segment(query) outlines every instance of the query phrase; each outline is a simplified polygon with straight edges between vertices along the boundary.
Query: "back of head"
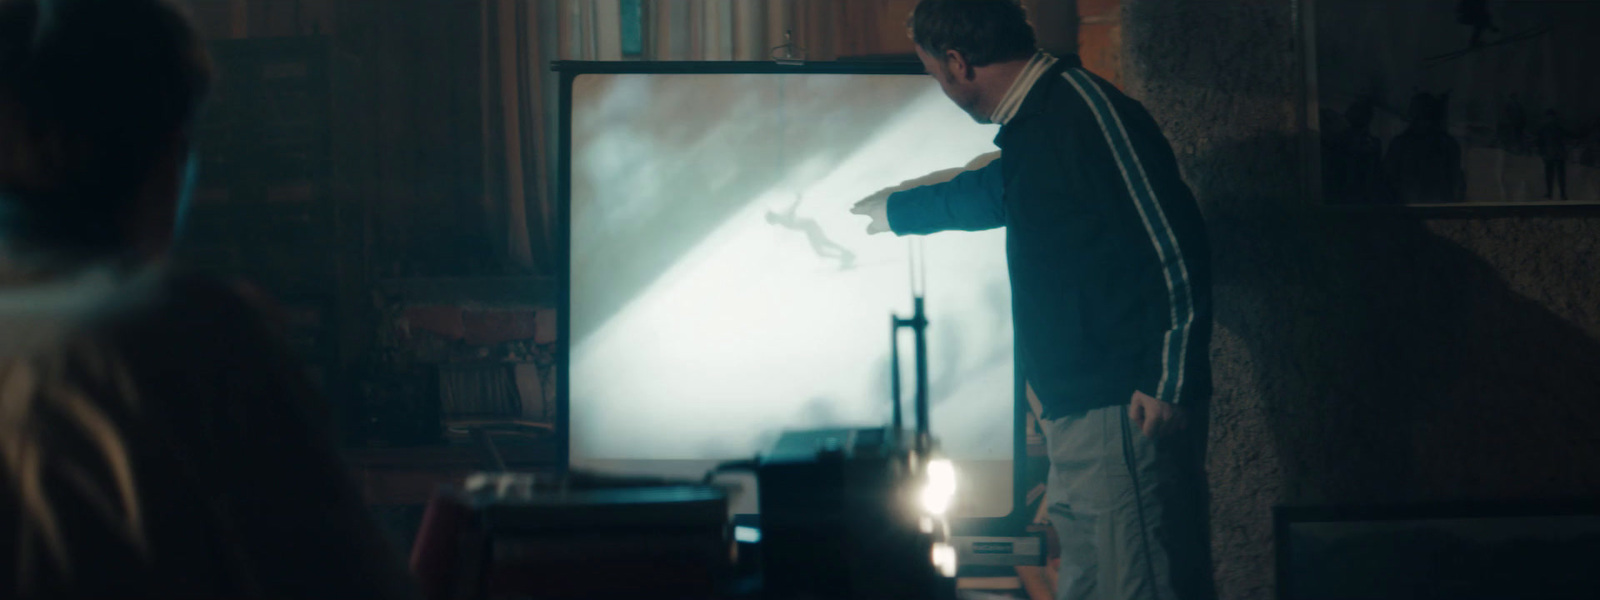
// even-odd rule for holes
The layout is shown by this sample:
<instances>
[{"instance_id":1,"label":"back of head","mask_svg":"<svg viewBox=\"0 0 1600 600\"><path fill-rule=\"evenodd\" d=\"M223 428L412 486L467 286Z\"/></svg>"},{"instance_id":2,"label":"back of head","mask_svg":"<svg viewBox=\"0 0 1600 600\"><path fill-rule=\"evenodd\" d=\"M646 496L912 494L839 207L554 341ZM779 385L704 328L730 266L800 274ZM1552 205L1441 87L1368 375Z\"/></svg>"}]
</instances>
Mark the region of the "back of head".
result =
<instances>
[{"instance_id":1,"label":"back of head","mask_svg":"<svg viewBox=\"0 0 1600 600\"><path fill-rule=\"evenodd\" d=\"M166 0L0 0L0 243L8 250L91 256L116 253L128 243L128 220L134 216L157 163L184 143L184 134L210 84L210 69L201 41L184 14Z\"/></svg>"},{"instance_id":2,"label":"back of head","mask_svg":"<svg viewBox=\"0 0 1600 600\"><path fill-rule=\"evenodd\" d=\"M0 0L0 255L9 270L16 262L93 260L122 255L130 246L134 219L146 219L176 198L149 191L164 163L170 166L209 83L209 71L200 41L182 13L162 0ZM120 371L110 366L84 370L83 364L112 365L116 357L97 340L64 339L58 330L50 343L12 343L0 358L0 400L6 411L0 422L0 463L4 476L0 501L12 509L0 527L17 538L2 540L21 556L0 577L20 589L0 589L6 596L51 595L52 583L72 576L89 582L99 575L89 544L69 549L68 537L96 517L110 535L97 539L95 548L143 547L142 516L130 456L116 414L133 403L131 385L103 384L97 376ZM7 298L11 307L28 300L22 316L8 315L9 323L37 320L34 304L58 313L67 297L119 295L125 290L65 282ZM74 487L59 484L61 466L73 466ZM18 329L8 324L3 333L13 342ZM85 570L71 569L80 560Z\"/></svg>"},{"instance_id":3,"label":"back of head","mask_svg":"<svg viewBox=\"0 0 1600 600\"><path fill-rule=\"evenodd\" d=\"M959 52L972 67L980 67L1000 62L1029 59L1037 50L1037 42L1024 10L1016 0L922 0L913 11L909 24L914 42L931 56L943 56L949 51Z\"/></svg>"}]
</instances>

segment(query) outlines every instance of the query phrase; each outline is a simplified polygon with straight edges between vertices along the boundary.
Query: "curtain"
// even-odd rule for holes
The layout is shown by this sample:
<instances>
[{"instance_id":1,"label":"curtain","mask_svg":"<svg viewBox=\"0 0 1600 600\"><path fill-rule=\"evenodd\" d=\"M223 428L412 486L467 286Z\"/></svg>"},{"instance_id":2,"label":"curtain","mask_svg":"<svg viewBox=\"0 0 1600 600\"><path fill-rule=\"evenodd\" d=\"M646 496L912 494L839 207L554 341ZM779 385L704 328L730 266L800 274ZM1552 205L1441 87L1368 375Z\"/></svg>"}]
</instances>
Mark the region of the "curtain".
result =
<instances>
[{"instance_id":1,"label":"curtain","mask_svg":"<svg viewBox=\"0 0 1600 600\"><path fill-rule=\"evenodd\" d=\"M905 55L913 52L905 33L905 22L918 0L549 0L554 20L542 31L556 37L555 57L564 60L767 60L773 48L785 43L787 32L793 32L793 41L806 49L809 61L875 55ZM643 50L635 56L625 50L625 21L632 19L636 10L642 26Z\"/></svg>"},{"instance_id":2,"label":"curtain","mask_svg":"<svg viewBox=\"0 0 1600 600\"><path fill-rule=\"evenodd\" d=\"M510 261L536 273L555 273L555 186L559 100L558 79L549 62L557 60L765 60L774 47L784 43L785 31L794 30L798 41L810 2L789 0L507 0L482 0L484 169L486 214ZM845 3L817 2L818 7Z\"/></svg>"},{"instance_id":3,"label":"curtain","mask_svg":"<svg viewBox=\"0 0 1600 600\"><path fill-rule=\"evenodd\" d=\"M772 47L783 43L784 32L795 27L800 6L807 3L785 0L559 0L551 3L556 9L555 19L545 31L556 39L558 58L564 60L760 60L767 58ZM636 55L624 47L624 15L638 22L642 46Z\"/></svg>"},{"instance_id":4,"label":"curtain","mask_svg":"<svg viewBox=\"0 0 1600 600\"><path fill-rule=\"evenodd\" d=\"M504 249L510 262L533 272L554 273L553 243L549 177L549 147L545 144L544 93L546 47L540 34L540 25L549 21L544 9L549 2L535 0L481 0L483 112L485 207L490 229L505 241Z\"/></svg>"},{"instance_id":5,"label":"curtain","mask_svg":"<svg viewBox=\"0 0 1600 600\"><path fill-rule=\"evenodd\" d=\"M789 31L811 61L846 56L911 53L903 22L917 0L478 0L467 2L427 0L185 0L211 38L332 34L342 70L338 94L352 124L338 134L352 139L348 171L364 178L349 191L370 201L373 265L380 276L511 274L553 274L554 270L554 190L558 99L557 78L548 65L553 60L767 60ZM463 200L478 202L480 210L463 211Z\"/></svg>"}]
</instances>

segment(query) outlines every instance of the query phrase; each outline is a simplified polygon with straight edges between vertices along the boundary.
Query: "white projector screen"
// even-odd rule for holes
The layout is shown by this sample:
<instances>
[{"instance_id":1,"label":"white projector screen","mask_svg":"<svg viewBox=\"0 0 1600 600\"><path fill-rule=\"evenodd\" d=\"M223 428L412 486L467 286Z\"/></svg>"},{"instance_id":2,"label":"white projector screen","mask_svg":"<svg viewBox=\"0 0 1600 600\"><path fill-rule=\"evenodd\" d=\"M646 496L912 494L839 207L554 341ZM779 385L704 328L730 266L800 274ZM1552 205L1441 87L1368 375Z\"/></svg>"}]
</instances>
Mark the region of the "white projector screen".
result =
<instances>
[{"instance_id":1,"label":"white projector screen","mask_svg":"<svg viewBox=\"0 0 1600 600\"><path fill-rule=\"evenodd\" d=\"M753 458L787 429L886 425L890 422L890 314L910 315L909 238L865 234L867 220L848 211L856 201L884 188L993 157L995 128L976 124L944 97L931 77L911 75L771 74L582 74L573 78L571 102L569 384L570 466L598 472L697 477L720 461ZM998 517L1012 511L1015 412L1010 304L1002 230L929 236L925 240L931 411L933 433L960 469L960 492L952 517ZM906 427L914 424L912 348L909 332L901 342ZM736 511L754 512L754 498L735 498Z\"/></svg>"}]
</instances>

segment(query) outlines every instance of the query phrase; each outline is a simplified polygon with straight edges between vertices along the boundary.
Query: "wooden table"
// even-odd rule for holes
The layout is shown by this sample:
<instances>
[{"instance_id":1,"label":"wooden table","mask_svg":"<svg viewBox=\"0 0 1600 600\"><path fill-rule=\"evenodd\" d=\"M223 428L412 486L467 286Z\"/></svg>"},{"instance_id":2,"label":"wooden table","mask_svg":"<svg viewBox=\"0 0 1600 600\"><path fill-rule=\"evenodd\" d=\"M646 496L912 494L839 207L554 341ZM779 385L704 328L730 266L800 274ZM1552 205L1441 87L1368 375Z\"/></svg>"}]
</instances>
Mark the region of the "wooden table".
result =
<instances>
[{"instance_id":1,"label":"wooden table","mask_svg":"<svg viewBox=\"0 0 1600 600\"><path fill-rule=\"evenodd\" d=\"M438 487L449 484L459 484L472 473L490 470L489 459L481 448L471 445L452 444L444 445L395 448L355 448L344 451L345 458L361 483L369 505L424 505ZM498 448L509 469L520 471L542 471L556 468L557 454L554 440L501 445Z\"/></svg>"}]
</instances>

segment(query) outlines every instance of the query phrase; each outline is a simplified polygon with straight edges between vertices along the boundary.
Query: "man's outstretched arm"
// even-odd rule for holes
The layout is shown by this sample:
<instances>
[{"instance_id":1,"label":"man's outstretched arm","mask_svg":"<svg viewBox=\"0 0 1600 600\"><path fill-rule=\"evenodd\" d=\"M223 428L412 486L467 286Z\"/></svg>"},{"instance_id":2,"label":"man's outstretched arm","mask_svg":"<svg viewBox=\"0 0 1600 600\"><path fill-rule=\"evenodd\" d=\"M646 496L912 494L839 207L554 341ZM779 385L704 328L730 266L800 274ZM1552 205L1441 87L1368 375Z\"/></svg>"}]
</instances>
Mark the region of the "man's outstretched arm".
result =
<instances>
[{"instance_id":1,"label":"man's outstretched arm","mask_svg":"<svg viewBox=\"0 0 1600 600\"><path fill-rule=\"evenodd\" d=\"M978 231L1004 226L1005 216L1000 159L993 154L978 158L973 164L989 163L975 170L955 169L934 173L879 192L857 204L851 211L872 217L869 233L892 231L898 235L921 235L950 230Z\"/></svg>"}]
</instances>

